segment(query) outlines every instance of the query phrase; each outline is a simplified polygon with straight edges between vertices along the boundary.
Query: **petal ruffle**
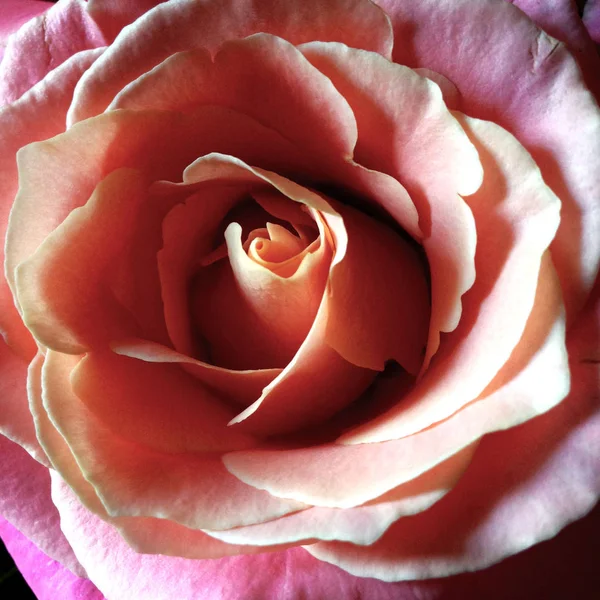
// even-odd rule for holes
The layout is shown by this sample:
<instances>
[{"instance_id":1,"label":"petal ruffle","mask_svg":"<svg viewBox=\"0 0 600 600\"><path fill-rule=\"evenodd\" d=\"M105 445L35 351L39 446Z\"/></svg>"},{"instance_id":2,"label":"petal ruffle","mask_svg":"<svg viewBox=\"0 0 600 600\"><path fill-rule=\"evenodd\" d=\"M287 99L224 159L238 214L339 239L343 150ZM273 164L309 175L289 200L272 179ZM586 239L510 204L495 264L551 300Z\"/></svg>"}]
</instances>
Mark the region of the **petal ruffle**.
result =
<instances>
[{"instance_id":1,"label":"petal ruffle","mask_svg":"<svg viewBox=\"0 0 600 600\"><path fill-rule=\"evenodd\" d=\"M82 51L102 47L107 43L95 23L87 14L86 5L82 0L62 0L41 15L27 23L9 39L0 68L0 106L14 102L48 74L74 55Z\"/></svg>"},{"instance_id":2,"label":"petal ruffle","mask_svg":"<svg viewBox=\"0 0 600 600\"><path fill-rule=\"evenodd\" d=\"M275 0L258 1L246 0L211 0L204 2L184 0L175 3L163 3L144 15L122 33L109 48L107 58L80 81L69 118L70 124L103 112L118 92L128 84L147 72L175 53L201 47L213 54L224 41L247 37L258 32L271 33L296 44L314 40L339 41L350 46L378 52L389 58L393 41L389 20L385 14L376 4L363 0L332 0L324 4L319 0L292 0L283 5Z\"/></svg>"},{"instance_id":3,"label":"petal ruffle","mask_svg":"<svg viewBox=\"0 0 600 600\"><path fill-rule=\"evenodd\" d=\"M394 46L394 61L414 67L426 67L442 74L454 83L460 91L462 103L459 108L471 116L495 122L515 135L531 154L541 170L545 181L563 202L560 228L552 246L553 257L561 282L569 322L579 312L592 288L600 262L600 213L598 209L600 189L597 174L600 170L600 110L593 94L588 90L576 61L567 48L534 26L529 18L514 6L502 0L478 2L472 0L403 2L377 0L393 21L396 39L404 40Z\"/></svg>"}]
</instances>

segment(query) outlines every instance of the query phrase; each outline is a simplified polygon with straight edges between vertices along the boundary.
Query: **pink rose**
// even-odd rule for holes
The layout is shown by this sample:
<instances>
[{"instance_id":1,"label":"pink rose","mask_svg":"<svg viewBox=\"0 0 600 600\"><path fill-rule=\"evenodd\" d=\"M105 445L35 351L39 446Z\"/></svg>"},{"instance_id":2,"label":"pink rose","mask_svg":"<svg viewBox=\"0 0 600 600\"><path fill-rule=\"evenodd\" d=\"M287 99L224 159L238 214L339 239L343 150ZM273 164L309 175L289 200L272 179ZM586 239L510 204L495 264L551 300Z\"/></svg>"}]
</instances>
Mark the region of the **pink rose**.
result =
<instances>
[{"instance_id":1,"label":"pink rose","mask_svg":"<svg viewBox=\"0 0 600 600\"><path fill-rule=\"evenodd\" d=\"M0 207L6 278L0 282L2 485L0 503L7 539L22 543L11 523L50 557L98 587L59 571L63 594L136 598L397 597L411 588L386 582L436 578L483 568L550 538L594 507L600 492L599 336L600 190L600 58L573 4L566 1L381 0L252 0L61 1L8 37L0 71ZM21 25L11 2L6 31ZM592 4L583 16L593 35L596 14Z\"/></svg>"}]
</instances>

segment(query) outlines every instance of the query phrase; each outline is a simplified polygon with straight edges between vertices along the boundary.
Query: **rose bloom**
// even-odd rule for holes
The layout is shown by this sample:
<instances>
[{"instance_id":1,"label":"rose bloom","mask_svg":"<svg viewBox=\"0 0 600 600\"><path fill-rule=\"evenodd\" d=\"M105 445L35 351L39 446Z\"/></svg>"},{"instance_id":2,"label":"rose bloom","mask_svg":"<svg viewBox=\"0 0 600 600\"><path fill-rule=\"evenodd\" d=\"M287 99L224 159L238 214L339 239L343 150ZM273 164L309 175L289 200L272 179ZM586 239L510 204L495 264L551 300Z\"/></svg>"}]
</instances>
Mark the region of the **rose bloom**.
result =
<instances>
[{"instance_id":1,"label":"rose bloom","mask_svg":"<svg viewBox=\"0 0 600 600\"><path fill-rule=\"evenodd\" d=\"M0 419L2 535L41 598L62 598L434 598L444 582L404 583L482 569L554 536L591 510L600 494L600 284L596 284L600 255L600 98L599 2L589 2L582 17L569 0L376 0L60 0L57 4L3 0L0 10L3 59L0 68L0 219L4 267L0 290ZM459 596L496 589L466 575L447 582ZM521 563L487 569L500 582Z\"/></svg>"}]
</instances>

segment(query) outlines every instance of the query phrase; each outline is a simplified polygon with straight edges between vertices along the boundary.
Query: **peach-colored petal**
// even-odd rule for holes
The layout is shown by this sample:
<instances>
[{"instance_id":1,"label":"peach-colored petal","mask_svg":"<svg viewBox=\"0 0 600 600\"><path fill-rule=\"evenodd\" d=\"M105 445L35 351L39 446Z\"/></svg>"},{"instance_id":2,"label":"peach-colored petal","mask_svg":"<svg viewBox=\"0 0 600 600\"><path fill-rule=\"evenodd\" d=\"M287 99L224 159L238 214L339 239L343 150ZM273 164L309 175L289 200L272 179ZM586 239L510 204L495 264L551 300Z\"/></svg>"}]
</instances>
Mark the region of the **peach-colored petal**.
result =
<instances>
[{"instance_id":1,"label":"peach-colored petal","mask_svg":"<svg viewBox=\"0 0 600 600\"><path fill-rule=\"evenodd\" d=\"M88 15L84 0L63 0L26 24L16 33L10 37L0 67L0 106L13 102L25 93L54 69L58 67L78 52L104 46L106 42L95 23Z\"/></svg>"},{"instance_id":2,"label":"peach-colored petal","mask_svg":"<svg viewBox=\"0 0 600 600\"><path fill-rule=\"evenodd\" d=\"M463 317L457 330L447 337L435 363L411 393L385 415L349 434L344 439L350 443L391 439L413 433L452 414L479 395L506 361L521 337L535 299L541 259L553 237L559 222L560 203L542 179L538 169L522 146L508 133L494 124L467 118L456 113L457 117L476 145L485 168L485 180L479 191L466 199L476 219L479 239L476 257L477 281L463 301Z\"/></svg>"},{"instance_id":3,"label":"peach-colored petal","mask_svg":"<svg viewBox=\"0 0 600 600\"><path fill-rule=\"evenodd\" d=\"M474 444L416 479L394 489L366 505L353 508L342 509L314 507L261 524L227 530L219 532L206 531L212 536L229 543L246 544L269 544L298 541L307 537L322 540L348 541L354 544L369 545L376 541L393 522L403 517L421 512L431 506L452 489L470 461L477 444Z\"/></svg>"},{"instance_id":4,"label":"peach-colored petal","mask_svg":"<svg viewBox=\"0 0 600 600\"><path fill-rule=\"evenodd\" d=\"M281 373L281 369L266 369L239 371L222 368L194 359L189 356L181 354L167 347L146 340L134 339L125 339L112 343L111 348L118 354L149 362L164 363L176 363L181 365L183 369L191 374L215 391L222 397L244 407L253 403L265 387L272 382L274 378Z\"/></svg>"},{"instance_id":5,"label":"peach-colored petal","mask_svg":"<svg viewBox=\"0 0 600 600\"><path fill-rule=\"evenodd\" d=\"M107 342L116 337L124 337L135 333L135 325L102 283L103 274L122 249L147 194L147 184L143 175L133 170L122 169L112 173L101 182L88 202L82 207L75 209L55 231L47 237L31 258L20 264L16 272L17 295L25 323L36 339L48 347L75 354L82 353L97 344Z\"/></svg>"},{"instance_id":6,"label":"peach-colored petal","mask_svg":"<svg viewBox=\"0 0 600 600\"><path fill-rule=\"evenodd\" d=\"M152 363L107 352L91 352L82 359L72 373L70 379L73 391L93 414L116 435L165 452L216 452L254 446L256 441L225 426L235 414L234 410L223 404L220 399L176 365Z\"/></svg>"},{"instance_id":7,"label":"peach-colored petal","mask_svg":"<svg viewBox=\"0 0 600 600\"><path fill-rule=\"evenodd\" d=\"M534 26L529 18L514 6L502 0L475 2L471 0L400 2L393 0L377 0L393 20L396 38L404 41L394 46L394 61L414 67L426 67L442 74L453 82L461 92L461 108L470 116L495 122L514 134L529 151L540 168L546 182L562 200L561 225L552 246L553 257L560 277L569 319L573 319L583 304L594 282L600 261L600 214L598 210L600 158L600 111L594 95L587 89L576 61L567 48Z\"/></svg>"},{"instance_id":8,"label":"peach-colored petal","mask_svg":"<svg viewBox=\"0 0 600 600\"><path fill-rule=\"evenodd\" d=\"M591 510L600 495L600 418L597 399L598 363L576 366L573 375L574 389L566 400L549 412L513 429L496 433L483 440L470 467L453 491L426 513L397 521L380 540L366 550L361 547L335 543L310 546L306 549L319 558L338 565L356 575L392 581L407 579L440 577L461 571L482 568L556 535L560 529ZM542 372L534 387L548 374ZM445 534L440 535L440 523Z\"/></svg>"},{"instance_id":9,"label":"peach-colored petal","mask_svg":"<svg viewBox=\"0 0 600 600\"><path fill-rule=\"evenodd\" d=\"M325 76L312 66L294 46L282 39L262 33L240 40L226 41L213 59L205 48L175 54L122 90L109 106L108 110L121 108L139 110L147 109L193 111L204 105L218 105L234 109L259 121L310 153L313 161L329 156L347 156L352 152L356 139L356 126L351 109Z\"/></svg>"},{"instance_id":10,"label":"peach-colored petal","mask_svg":"<svg viewBox=\"0 0 600 600\"><path fill-rule=\"evenodd\" d=\"M8 346L0 340L0 433L24 448L39 462L48 466L48 461L36 438L33 420L28 407L28 370L36 370L36 357L28 367L28 363L12 352Z\"/></svg>"},{"instance_id":11,"label":"peach-colored petal","mask_svg":"<svg viewBox=\"0 0 600 600\"><path fill-rule=\"evenodd\" d=\"M314 40L339 41L355 47L378 52L389 58L393 41L388 18L375 4L365 0L332 0L325 4L320 0L291 0L284 5L275 0L260 1L244 0L211 0L202 2L183 0L178 2L161 4L128 27L109 48L107 58L92 72L81 80L70 115L71 124L102 112L122 88L159 64L168 57L178 52L200 47L214 53L224 41L244 38L258 32L271 33L296 44Z\"/></svg>"},{"instance_id":12,"label":"peach-colored petal","mask_svg":"<svg viewBox=\"0 0 600 600\"><path fill-rule=\"evenodd\" d=\"M351 364L382 372L387 361L394 360L411 373L418 373L424 355L430 316L428 283L424 262L415 249L396 232L366 215L348 206L335 203L342 219L329 215L324 215L335 240L335 252L327 290L327 343Z\"/></svg>"},{"instance_id":13,"label":"peach-colored petal","mask_svg":"<svg viewBox=\"0 0 600 600\"><path fill-rule=\"evenodd\" d=\"M282 277L251 259L242 247L241 226L237 223L230 223L225 233L230 261L222 261L204 269L198 274L193 302L195 318L199 333L206 339L214 362L231 368L248 369L283 367L291 360L308 334L323 296L330 263L331 252L324 238L316 251L305 256L296 272L289 277Z\"/></svg>"},{"instance_id":14,"label":"peach-colored petal","mask_svg":"<svg viewBox=\"0 0 600 600\"><path fill-rule=\"evenodd\" d=\"M377 55L331 43L314 42L303 46L302 51L319 70L328 76L350 105L357 119L358 137L354 158L358 163L394 176L406 187L419 212L419 225L425 236L423 243L431 272L432 300L429 336L423 369L437 350L440 332L451 332L459 322L461 311L460 297L474 282L475 225L468 206L460 196L475 193L481 182L482 172L476 151L458 124L444 105L439 88L431 81L421 77L405 67L391 63Z\"/></svg>"},{"instance_id":15,"label":"peach-colored petal","mask_svg":"<svg viewBox=\"0 0 600 600\"><path fill-rule=\"evenodd\" d=\"M68 384L68 377L80 358L48 351L43 370L43 402L52 422L66 440L85 477L93 486L110 516L143 516L165 518L195 529L202 528L219 529L251 524L274 518L305 507L302 503L278 499L244 484L229 474L222 464L218 455L195 453L164 453L117 436L96 417L75 395Z\"/></svg>"},{"instance_id":16,"label":"peach-colored petal","mask_svg":"<svg viewBox=\"0 0 600 600\"><path fill-rule=\"evenodd\" d=\"M165 217L162 222L162 247L156 255L166 327L174 348L181 353L192 356L198 354L193 334L191 321L190 290L192 279L199 267L199 260L212 250L219 227L224 217L244 197L245 189L226 188L210 188L192 195L185 202L174 207Z\"/></svg>"},{"instance_id":17,"label":"peach-colored petal","mask_svg":"<svg viewBox=\"0 0 600 600\"><path fill-rule=\"evenodd\" d=\"M154 554L173 555L196 559L213 558L234 554L249 554L258 552L271 551L270 547L235 546L220 542L198 530L194 530L167 519L142 517L110 517L101 503L93 486L86 480L65 440L52 424L42 404L41 395L33 399L32 407L36 420L36 427L42 443L52 457L54 468L63 475L50 471L54 484L60 481L61 486L65 482L77 495L77 500L69 493L72 502L81 503L107 523L115 527L135 551ZM277 546L276 549L284 549L286 546Z\"/></svg>"},{"instance_id":18,"label":"peach-colored petal","mask_svg":"<svg viewBox=\"0 0 600 600\"><path fill-rule=\"evenodd\" d=\"M0 110L0 202L0 239L5 239L9 215L18 187L17 165L15 157L18 150L29 143L54 136L64 131L66 112L70 103L74 87L81 75L100 54L102 50L91 50L79 53L64 63L14 103ZM36 348L31 336L24 326L14 305L12 294L4 278L0 277L0 329L7 343L24 357L30 359L35 355ZM30 236L32 225L30 221L26 232L21 232L24 237ZM4 243L0 247L0 257L4 264Z\"/></svg>"},{"instance_id":19,"label":"peach-colored petal","mask_svg":"<svg viewBox=\"0 0 600 600\"><path fill-rule=\"evenodd\" d=\"M352 365L343 359L327 345L325 332L327 303L323 300L311 329L298 352L280 375L266 388L258 400L235 418L231 423L245 430L269 434L284 433L327 418L358 397L375 376L375 372ZM192 186L215 179L233 182L263 182L268 183L291 200L307 205L312 209L333 216L337 214L322 197L276 174L249 166L235 158L214 154L200 158L187 168L184 174L185 185ZM326 235L323 229L321 239Z\"/></svg>"},{"instance_id":20,"label":"peach-colored petal","mask_svg":"<svg viewBox=\"0 0 600 600\"><path fill-rule=\"evenodd\" d=\"M393 441L347 446L332 444L292 450L252 450L226 454L223 460L228 469L244 482L277 496L292 498L318 506L348 508L362 504L405 482L410 481L489 432L512 427L550 409L564 398L569 388L569 376L565 346L564 313L557 279L549 260L545 260L534 309L519 345L508 362L480 398L441 423L413 435Z\"/></svg>"}]
</instances>

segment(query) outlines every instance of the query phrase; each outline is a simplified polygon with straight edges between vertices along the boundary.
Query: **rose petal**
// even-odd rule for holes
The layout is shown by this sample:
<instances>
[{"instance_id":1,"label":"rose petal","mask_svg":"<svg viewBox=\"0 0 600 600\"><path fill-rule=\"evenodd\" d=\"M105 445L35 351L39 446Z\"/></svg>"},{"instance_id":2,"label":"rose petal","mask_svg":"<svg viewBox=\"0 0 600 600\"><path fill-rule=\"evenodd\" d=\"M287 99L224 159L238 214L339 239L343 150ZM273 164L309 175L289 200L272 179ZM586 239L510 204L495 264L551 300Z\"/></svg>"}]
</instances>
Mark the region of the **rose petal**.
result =
<instances>
[{"instance_id":1,"label":"rose petal","mask_svg":"<svg viewBox=\"0 0 600 600\"><path fill-rule=\"evenodd\" d=\"M225 42L213 59L205 48L178 53L168 58L151 72L137 79L118 94L107 109L112 110L121 108L138 110L145 109L192 111L203 105L216 105L228 107L256 119L311 154L314 162L318 156L345 156L351 153L356 140L356 127L352 111L328 79L310 64L296 48L287 41L261 32L245 39ZM327 144L322 143L323 138L327 138ZM320 135L313 135L317 129Z\"/></svg>"},{"instance_id":2,"label":"rose petal","mask_svg":"<svg viewBox=\"0 0 600 600\"><path fill-rule=\"evenodd\" d=\"M600 1L596 0L587 0L587 1L584 7L583 20L585 26L590 36L596 44L600 44Z\"/></svg>"},{"instance_id":3,"label":"rose petal","mask_svg":"<svg viewBox=\"0 0 600 600\"><path fill-rule=\"evenodd\" d=\"M563 202L560 228L551 250L560 277L569 319L575 318L591 289L600 263L600 215L598 211L600 158L600 111L593 95L587 90L576 61L566 48L532 25L531 20L515 7L501 0L474 3L468 0L441 3L436 0L416 2L396 2L392 0L377 0L393 20L396 38L404 41L394 47L394 61L414 67L426 67L442 74L457 86L461 94L463 110L470 116L495 122L514 134L528 150L541 169L544 179Z\"/></svg>"},{"instance_id":4,"label":"rose petal","mask_svg":"<svg viewBox=\"0 0 600 600\"><path fill-rule=\"evenodd\" d=\"M85 1L80 0L62 0L38 17L30 21L9 39L0 68L0 106L13 102L44 78L51 71L59 66L78 52L104 46L106 42L93 20L87 14Z\"/></svg>"},{"instance_id":5,"label":"rose petal","mask_svg":"<svg viewBox=\"0 0 600 600\"><path fill-rule=\"evenodd\" d=\"M33 592L38 600L54 600L59 597L63 600L105 600L103 596L90 580L77 577L60 563L51 559L37 548L30 540L7 522L0 518L0 536L14 560L16 566ZM6 590L11 589L10 582L2 581Z\"/></svg>"},{"instance_id":6,"label":"rose petal","mask_svg":"<svg viewBox=\"0 0 600 600\"><path fill-rule=\"evenodd\" d=\"M301 503L280 500L247 486L228 474L217 455L197 453L176 454L159 452L141 444L128 441L115 435L75 396L67 382L78 358L48 351L44 365L44 405L53 423L67 442L86 478L95 488L110 516L146 516L170 519L188 527L218 529L255 523L289 513L304 507ZM53 456L50 448L46 448L51 460Z\"/></svg>"},{"instance_id":7,"label":"rose petal","mask_svg":"<svg viewBox=\"0 0 600 600\"><path fill-rule=\"evenodd\" d=\"M467 118L456 113L457 117L476 146L485 169L485 179L480 191L466 198L477 223L479 241L476 256L477 280L463 301L463 315L459 327L445 341L435 362L412 392L387 413L344 437L347 442L356 443L388 440L411 434L452 414L480 394L507 360L520 339L527 322L535 298L541 259L554 235L559 222L560 203L543 181L538 169L522 146L509 134L494 124Z\"/></svg>"},{"instance_id":8,"label":"rose petal","mask_svg":"<svg viewBox=\"0 0 600 600\"><path fill-rule=\"evenodd\" d=\"M197 378L224 398L242 406L246 407L255 401L265 387L272 382L275 377L281 373L281 369L265 369L241 371L232 370L214 366L181 354L167 347L146 340L132 339L125 339L111 344L111 348L118 354L149 362L162 363L179 363L183 369Z\"/></svg>"},{"instance_id":9,"label":"rose petal","mask_svg":"<svg viewBox=\"0 0 600 600\"><path fill-rule=\"evenodd\" d=\"M348 508L362 504L405 482L410 481L489 432L512 427L548 410L564 398L570 388L564 337L565 331L560 288L548 256L543 263L534 309L519 344L508 362L477 401L471 403L448 419L416 434L394 441L346 446L331 444L291 450L250 450L226 454L223 459L227 468L243 481L276 496L291 498L318 506Z\"/></svg>"},{"instance_id":10,"label":"rose petal","mask_svg":"<svg viewBox=\"0 0 600 600\"><path fill-rule=\"evenodd\" d=\"M326 598L376 598L380 600L418 600L409 584L385 584L379 581L353 577L332 566L314 559L302 548L254 556L241 556L222 559L218 561L203 561L139 554L130 548L113 528L84 509L81 504L69 497L67 487L55 484L54 499L61 513L62 525L81 562L85 565L93 581L108 598L119 600L134 597L146 600L171 600L175 598L210 598L232 600L242 597L275 600L295 596L310 600L322 600Z\"/></svg>"},{"instance_id":11,"label":"rose petal","mask_svg":"<svg viewBox=\"0 0 600 600\"><path fill-rule=\"evenodd\" d=\"M39 341L47 347L75 354L84 352L96 344L133 334L135 327L125 312L102 284L103 273L118 256L146 198L148 185L143 175L137 171L122 169L113 172L103 180L85 205L72 211L62 224L51 233L31 257L19 265L16 271L17 294L26 326Z\"/></svg>"},{"instance_id":12,"label":"rose petal","mask_svg":"<svg viewBox=\"0 0 600 600\"><path fill-rule=\"evenodd\" d=\"M81 75L100 54L102 50L92 50L79 53L67 61L13 104L0 110L0 188L0 236L3 240L7 234L9 212L18 188L18 176L15 156L20 147L38 140L48 138L64 131L64 121L75 84ZM13 296L3 277L0 280L0 328L7 343L21 355L28 359L32 358L37 349L31 336L24 326L14 305ZM4 263L4 245L0 246L0 255ZM26 238L31 232L31 222L27 229Z\"/></svg>"},{"instance_id":13,"label":"rose petal","mask_svg":"<svg viewBox=\"0 0 600 600\"><path fill-rule=\"evenodd\" d=\"M68 122L74 123L98 114L105 110L117 93L129 83L158 65L168 57L178 52L200 47L214 53L224 41L247 37L259 31L279 36L294 44L317 40L329 40L343 42L350 46L378 52L389 58L393 42L388 18L376 5L365 0L332 0L325 5L319 0L292 0L283 5L273 0L262 1L214 0L199 3L194 0L186 0L173 4L161 4L139 19L122 33L109 48L107 59L80 81Z\"/></svg>"},{"instance_id":14,"label":"rose petal","mask_svg":"<svg viewBox=\"0 0 600 600\"><path fill-rule=\"evenodd\" d=\"M246 544L269 544L298 541L307 537L322 540L347 541L358 545L369 545L376 541L392 523L402 517L418 513L430 507L454 486L472 457L476 444L474 444L423 475L381 496L368 505L344 509L314 507L261 524L227 530L219 532L206 531L212 536L229 543Z\"/></svg>"},{"instance_id":15,"label":"rose petal","mask_svg":"<svg viewBox=\"0 0 600 600\"><path fill-rule=\"evenodd\" d=\"M338 565L360 576L375 577L388 581L445 576L460 571L482 568L553 536L563 527L591 510L600 495L600 416L597 399L598 364L583 367L596 382L591 390L576 384L569 398L551 411L516 428L489 436L481 443L473 463L454 490L428 511L421 515L400 520L377 542L364 551L363 547L333 543L308 546L307 550L319 558ZM519 449L518 460L507 460L507 452ZM574 382L582 381L580 368L574 371ZM438 523L444 523L445 535L439 535Z\"/></svg>"},{"instance_id":16,"label":"rose petal","mask_svg":"<svg viewBox=\"0 0 600 600\"><path fill-rule=\"evenodd\" d=\"M312 43L302 46L302 52L319 70L328 76L351 106L357 120L358 140L355 150L355 162L396 177L407 189L419 212L419 224L425 235L423 243L431 271L432 301L429 336L423 371L439 346L439 333L453 330L459 322L461 311L460 296L474 284L475 225L468 206L459 196L475 193L481 182L482 170L475 149L446 108L436 85L402 66L390 63L380 56L334 44ZM375 88L378 94L370 93Z\"/></svg>"},{"instance_id":17,"label":"rose petal","mask_svg":"<svg viewBox=\"0 0 600 600\"><path fill-rule=\"evenodd\" d=\"M325 218L335 239L335 252L327 289L327 321L326 342L347 361L360 367L382 371L387 361L394 360L412 374L418 373L424 355L430 316L428 283L423 262L417 251L396 232L348 206L335 203L342 219L325 214Z\"/></svg>"},{"instance_id":18,"label":"rose petal","mask_svg":"<svg viewBox=\"0 0 600 600\"><path fill-rule=\"evenodd\" d=\"M85 572L73 554L72 550L61 531L59 516L49 497L50 485L48 469L33 459L23 448L0 435L0 452L2 456L0 463L0 513L3 517L37 545L45 554L61 563L78 575L84 576Z\"/></svg>"},{"instance_id":19,"label":"rose petal","mask_svg":"<svg viewBox=\"0 0 600 600\"><path fill-rule=\"evenodd\" d=\"M87 12L98 25L108 43L111 44L124 27L131 24L148 11L166 0L136 0L132 1L114 0L87 0Z\"/></svg>"},{"instance_id":20,"label":"rose petal","mask_svg":"<svg viewBox=\"0 0 600 600\"><path fill-rule=\"evenodd\" d=\"M39 462L48 466L48 461L36 438L32 417L28 407L27 394L28 364L14 353L0 340L0 430L3 435L25 448L29 454ZM29 368L35 368L35 358Z\"/></svg>"},{"instance_id":21,"label":"rose petal","mask_svg":"<svg viewBox=\"0 0 600 600\"><path fill-rule=\"evenodd\" d=\"M3 18L0 24L0 60L1 62L6 46L8 37L15 32L28 21L32 19L50 8L49 3L38 0L4 0L3 5Z\"/></svg>"}]
</instances>

